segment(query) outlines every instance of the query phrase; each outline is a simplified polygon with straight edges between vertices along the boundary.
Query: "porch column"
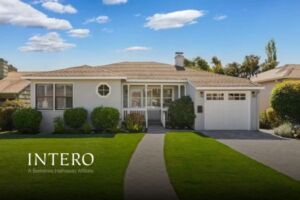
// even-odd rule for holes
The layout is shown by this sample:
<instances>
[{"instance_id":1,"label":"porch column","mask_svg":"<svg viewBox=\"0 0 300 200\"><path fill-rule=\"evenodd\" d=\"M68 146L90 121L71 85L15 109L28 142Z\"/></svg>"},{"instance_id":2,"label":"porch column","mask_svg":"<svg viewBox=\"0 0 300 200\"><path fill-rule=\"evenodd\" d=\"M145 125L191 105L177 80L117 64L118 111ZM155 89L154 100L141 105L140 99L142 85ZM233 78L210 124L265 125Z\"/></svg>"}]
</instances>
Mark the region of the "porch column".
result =
<instances>
[{"instance_id":1,"label":"porch column","mask_svg":"<svg viewBox=\"0 0 300 200\"><path fill-rule=\"evenodd\" d=\"M130 104L129 99L130 101L130 90L129 92L130 87L128 83L127 85L127 89L128 93L127 98L127 105L128 103L127 107L130 108L131 107ZM129 115L130 113L130 109L128 109L129 114L128 112Z\"/></svg>"},{"instance_id":2,"label":"porch column","mask_svg":"<svg viewBox=\"0 0 300 200\"><path fill-rule=\"evenodd\" d=\"M179 100L181 96L181 92L180 87L182 86L178 85L178 98Z\"/></svg>"},{"instance_id":3,"label":"porch column","mask_svg":"<svg viewBox=\"0 0 300 200\"><path fill-rule=\"evenodd\" d=\"M161 83L160 88L160 94L161 92L160 97L160 108L162 112L163 108L163 86Z\"/></svg>"},{"instance_id":4,"label":"porch column","mask_svg":"<svg viewBox=\"0 0 300 200\"><path fill-rule=\"evenodd\" d=\"M148 86L149 85L145 84L145 118L146 128L148 128Z\"/></svg>"}]
</instances>

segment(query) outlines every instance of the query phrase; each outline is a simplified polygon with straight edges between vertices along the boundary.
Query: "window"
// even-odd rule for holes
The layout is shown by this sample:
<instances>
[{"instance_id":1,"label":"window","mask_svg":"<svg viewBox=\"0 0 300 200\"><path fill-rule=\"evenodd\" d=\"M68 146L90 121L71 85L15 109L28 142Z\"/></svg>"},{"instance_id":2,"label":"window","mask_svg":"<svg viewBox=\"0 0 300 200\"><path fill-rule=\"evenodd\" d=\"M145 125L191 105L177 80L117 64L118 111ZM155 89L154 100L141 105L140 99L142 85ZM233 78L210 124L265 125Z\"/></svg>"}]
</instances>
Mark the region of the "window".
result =
<instances>
[{"instance_id":1,"label":"window","mask_svg":"<svg viewBox=\"0 0 300 200\"><path fill-rule=\"evenodd\" d=\"M160 88L149 88L147 94L147 98L148 96L147 102L149 107L160 107L160 90L161 92Z\"/></svg>"},{"instance_id":2,"label":"window","mask_svg":"<svg viewBox=\"0 0 300 200\"><path fill-rule=\"evenodd\" d=\"M246 100L246 94L244 93L229 93L228 99L231 100Z\"/></svg>"},{"instance_id":3,"label":"window","mask_svg":"<svg viewBox=\"0 0 300 200\"><path fill-rule=\"evenodd\" d=\"M61 110L68 109L73 107L73 86L69 84L56 84L55 87L55 109L57 110Z\"/></svg>"},{"instance_id":4,"label":"window","mask_svg":"<svg viewBox=\"0 0 300 200\"><path fill-rule=\"evenodd\" d=\"M131 96L131 107L137 107L139 108L144 107L144 98L145 94L144 93L144 89L140 88L133 88L130 90Z\"/></svg>"},{"instance_id":5,"label":"window","mask_svg":"<svg viewBox=\"0 0 300 200\"><path fill-rule=\"evenodd\" d=\"M163 91L163 105L164 107L168 107L173 100L173 89L171 88L164 88Z\"/></svg>"},{"instance_id":6,"label":"window","mask_svg":"<svg viewBox=\"0 0 300 200\"><path fill-rule=\"evenodd\" d=\"M206 98L206 100L224 100L224 93L207 93Z\"/></svg>"},{"instance_id":7,"label":"window","mask_svg":"<svg viewBox=\"0 0 300 200\"><path fill-rule=\"evenodd\" d=\"M37 109L42 110L52 110L53 108L53 84L37 84L36 87L36 105Z\"/></svg>"},{"instance_id":8,"label":"window","mask_svg":"<svg viewBox=\"0 0 300 200\"><path fill-rule=\"evenodd\" d=\"M124 108L128 108L128 85L123 85L123 106Z\"/></svg>"},{"instance_id":9,"label":"window","mask_svg":"<svg viewBox=\"0 0 300 200\"><path fill-rule=\"evenodd\" d=\"M109 95L110 93L110 86L106 84L100 84L98 87L98 93L101 97L105 97Z\"/></svg>"}]
</instances>

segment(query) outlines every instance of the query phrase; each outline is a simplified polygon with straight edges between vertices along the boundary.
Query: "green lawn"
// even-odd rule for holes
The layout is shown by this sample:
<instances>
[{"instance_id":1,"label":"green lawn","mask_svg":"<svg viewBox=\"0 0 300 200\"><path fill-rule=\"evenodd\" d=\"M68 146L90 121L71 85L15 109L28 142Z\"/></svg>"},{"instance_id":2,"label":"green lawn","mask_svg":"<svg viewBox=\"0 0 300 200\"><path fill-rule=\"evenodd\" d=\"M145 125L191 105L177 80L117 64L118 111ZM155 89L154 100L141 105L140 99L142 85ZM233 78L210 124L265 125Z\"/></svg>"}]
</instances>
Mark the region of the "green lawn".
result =
<instances>
[{"instance_id":1,"label":"green lawn","mask_svg":"<svg viewBox=\"0 0 300 200\"><path fill-rule=\"evenodd\" d=\"M284 200L300 199L300 182L295 181L288 177L245 156L235 151L211 138L206 137L193 133L187 132L185 133L168 133L165 140L165 153L167 168L171 181L180 199L187 200L199 199L203 200L207 199L214 200L218 199L227 200L246 200L250 199L261 200Z\"/></svg>"},{"instance_id":2,"label":"green lawn","mask_svg":"<svg viewBox=\"0 0 300 200\"><path fill-rule=\"evenodd\" d=\"M47 199L78 199L82 200L87 199L122 199L123 195L123 180L126 168L130 158L143 134L116 134L118 135L104 136L99 135L91 136L51 136L47 138L38 138L41 136L33 136L17 137L13 139L9 137L0 137L0 199L6 200L11 199L28 199L32 200L36 199L40 200ZM76 174L70 174L66 173L60 174L36 174L28 173L27 156L29 152L35 152L40 153L47 152L74 152L85 153L89 152L94 154L95 160L94 165L85 169L92 169L95 173L87 174L78 173ZM44 169L79 169L83 167L63 167L57 166L53 167L48 164ZM34 167L37 169L43 169L43 167Z\"/></svg>"}]
</instances>

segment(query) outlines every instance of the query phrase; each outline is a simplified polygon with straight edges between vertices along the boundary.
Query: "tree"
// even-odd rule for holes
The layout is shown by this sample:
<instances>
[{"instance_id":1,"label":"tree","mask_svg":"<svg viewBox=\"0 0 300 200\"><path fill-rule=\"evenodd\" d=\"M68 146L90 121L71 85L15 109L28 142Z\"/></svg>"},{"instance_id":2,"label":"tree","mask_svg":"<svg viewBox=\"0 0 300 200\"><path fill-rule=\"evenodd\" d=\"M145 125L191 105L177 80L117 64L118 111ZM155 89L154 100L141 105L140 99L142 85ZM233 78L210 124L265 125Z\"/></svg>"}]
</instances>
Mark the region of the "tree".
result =
<instances>
[{"instance_id":1,"label":"tree","mask_svg":"<svg viewBox=\"0 0 300 200\"><path fill-rule=\"evenodd\" d=\"M259 67L259 63L260 57L255 55L247 55L249 56L245 56L243 63L240 69L240 76L244 78L249 78L255 74L258 71Z\"/></svg>"},{"instance_id":2,"label":"tree","mask_svg":"<svg viewBox=\"0 0 300 200\"><path fill-rule=\"evenodd\" d=\"M224 69L223 69L221 61L215 56L213 57L212 58L213 69L212 69L214 73L223 74L224 74Z\"/></svg>"},{"instance_id":3,"label":"tree","mask_svg":"<svg viewBox=\"0 0 300 200\"><path fill-rule=\"evenodd\" d=\"M300 81L288 81L277 84L275 87L272 91L271 102L271 106L282 119L287 120L293 123L299 123L300 121L300 100L299 102L300 96Z\"/></svg>"},{"instance_id":4,"label":"tree","mask_svg":"<svg viewBox=\"0 0 300 200\"><path fill-rule=\"evenodd\" d=\"M240 69L241 65L239 63L235 62L231 63L229 63L224 70L224 73L227 75L237 77L239 76Z\"/></svg>"},{"instance_id":5,"label":"tree","mask_svg":"<svg viewBox=\"0 0 300 200\"><path fill-rule=\"evenodd\" d=\"M210 71L210 67L206 60L200 57L196 57L194 60L195 63L197 67L205 71Z\"/></svg>"},{"instance_id":6,"label":"tree","mask_svg":"<svg viewBox=\"0 0 300 200\"><path fill-rule=\"evenodd\" d=\"M277 61L277 53L276 44L274 40L272 38L267 44L265 48L265 51L267 55L267 59L265 59L265 61L262 65L262 71L266 71L275 68L279 63Z\"/></svg>"},{"instance_id":7,"label":"tree","mask_svg":"<svg viewBox=\"0 0 300 200\"><path fill-rule=\"evenodd\" d=\"M209 65L206 60L198 56L199 57L194 58L193 60L185 59L184 63L186 67L198 68L206 71L210 71L211 70Z\"/></svg>"}]
</instances>

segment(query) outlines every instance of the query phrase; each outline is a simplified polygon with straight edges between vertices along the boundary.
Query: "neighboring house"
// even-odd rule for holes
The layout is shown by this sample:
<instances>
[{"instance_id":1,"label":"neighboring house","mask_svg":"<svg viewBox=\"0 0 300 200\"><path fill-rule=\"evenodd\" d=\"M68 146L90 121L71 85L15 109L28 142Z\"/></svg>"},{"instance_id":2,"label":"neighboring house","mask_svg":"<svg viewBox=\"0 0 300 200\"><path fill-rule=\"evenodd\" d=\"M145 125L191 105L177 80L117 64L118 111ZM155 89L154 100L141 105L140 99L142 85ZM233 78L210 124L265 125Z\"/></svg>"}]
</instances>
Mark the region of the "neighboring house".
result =
<instances>
[{"instance_id":1,"label":"neighboring house","mask_svg":"<svg viewBox=\"0 0 300 200\"><path fill-rule=\"evenodd\" d=\"M264 72L257 74L258 75L252 77L251 80L252 82L257 83L258 83L266 88L259 94L260 111L263 111L270 107L270 99L272 91L272 90L276 84L286 80L300 80L300 65L293 65L289 64L281 67L278 67L274 69Z\"/></svg>"},{"instance_id":2,"label":"neighboring house","mask_svg":"<svg viewBox=\"0 0 300 200\"><path fill-rule=\"evenodd\" d=\"M187 68L183 66L184 57L181 52L176 54L175 61L175 65L164 64L155 62L124 62L96 67L84 66L31 74L22 77L31 81L31 106L41 111L43 115L43 119L41 127L43 131L51 131L53 128L53 120L55 117L62 116L65 109L76 107L85 107L90 113L95 107L102 106L109 106L118 109L121 114L122 121L130 112L139 112L145 116L147 126L152 123L160 123L165 126L168 114L168 105L173 101L185 95L190 96L194 103L196 117L194 125L194 129L199 130L258 130L258 115L259 117L257 95L261 87L245 79L216 74L204 71Z\"/></svg>"},{"instance_id":3,"label":"neighboring house","mask_svg":"<svg viewBox=\"0 0 300 200\"><path fill-rule=\"evenodd\" d=\"M30 105L30 81L22 79L22 77L25 73L13 71L14 72L9 72L7 73L5 78L1 80L0 81L0 106L4 101L8 100L12 100L17 99L23 100Z\"/></svg>"}]
</instances>

